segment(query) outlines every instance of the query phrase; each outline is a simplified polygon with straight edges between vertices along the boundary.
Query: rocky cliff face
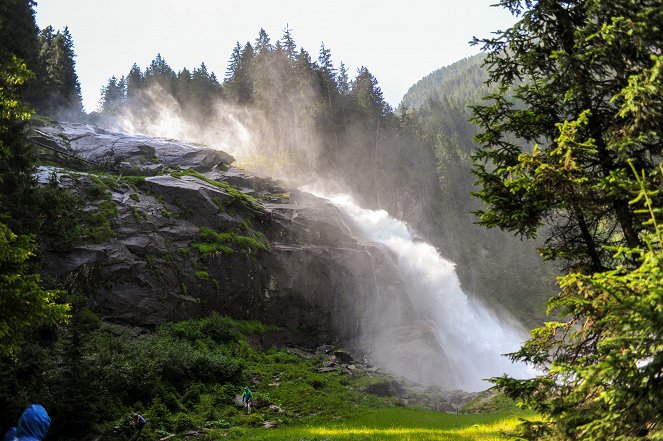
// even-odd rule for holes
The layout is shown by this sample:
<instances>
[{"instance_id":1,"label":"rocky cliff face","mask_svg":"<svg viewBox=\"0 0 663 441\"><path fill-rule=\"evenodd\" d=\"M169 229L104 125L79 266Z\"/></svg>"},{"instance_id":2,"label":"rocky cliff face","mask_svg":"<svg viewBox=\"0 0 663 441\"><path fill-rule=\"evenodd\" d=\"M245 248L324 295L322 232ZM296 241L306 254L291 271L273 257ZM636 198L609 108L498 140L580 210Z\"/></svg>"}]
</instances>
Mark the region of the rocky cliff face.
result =
<instances>
[{"instance_id":1,"label":"rocky cliff face","mask_svg":"<svg viewBox=\"0 0 663 441\"><path fill-rule=\"evenodd\" d=\"M45 255L44 272L53 277L83 280L94 310L104 319L132 325L151 326L168 321L202 317L215 311L240 319L255 319L282 327L277 342L309 346L338 341L411 378L444 385L438 369L446 364L430 327L417 322L405 289L389 256L381 247L357 236L350 221L331 203L303 192L285 188L270 179L261 178L232 167L233 158L225 152L171 140L116 134L82 124L60 124L39 128L32 137L34 142L67 155L71 164L79 158L112 169L111 173L75 171L58 167L39 167L40 181L56 178L59 186L68 187L85 196L88 214L107 217L109 229L106 235L90 236L66 253ZM428 360L424 368L414 369L409 357Z\"/></svg>"},{"instance_id":2,"label":"rocky cliff face","mask_svg":"<svg viewBox=\"0 0 663 441\"><path fill-rule=\"evenodd\" d=\"M320 343L334 339L348 340L360 335L363 329L373 329L388 316L393 323L412 313L389 257L376 246L355 237L347 221L333 205L305 193L282 188L269 179L262 179L231 167L232 157L220 151L176 141L110 133L90 126L71 124L41 127L32 140L93 162L111 164L119 173L110 175L69 171L61 168L41 167L40 176L43 181L55 171L60 184L87 195L89 211L99 210L100 203L114 204L117 213L110 217L112 237L100 243L88 243L77 246L64 255L53 255L45 259L47 272L56 277L87 270L96 286L92 294L94 308L106 319L134 325L155 325L167 321L203 316L215 310L237 318L256 319L283 326L302 339ZM106 186L101 192L96 187L96 199L90 197L90 187ZM148 176L128 179L121 176L123 172Z\"/></svg>"}]
</instances>

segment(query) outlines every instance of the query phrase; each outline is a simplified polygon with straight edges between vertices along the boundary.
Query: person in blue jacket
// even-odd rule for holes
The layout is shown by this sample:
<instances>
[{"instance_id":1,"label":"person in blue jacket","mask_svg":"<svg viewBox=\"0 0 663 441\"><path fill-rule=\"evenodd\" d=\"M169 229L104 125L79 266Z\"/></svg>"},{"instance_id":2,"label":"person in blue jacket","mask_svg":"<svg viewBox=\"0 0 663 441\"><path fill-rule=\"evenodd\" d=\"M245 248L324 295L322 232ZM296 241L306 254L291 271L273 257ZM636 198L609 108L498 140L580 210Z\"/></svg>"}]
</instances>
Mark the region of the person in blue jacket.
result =
<instances>
[{"instance_id":1,"label":"person in blue jacket","mask_svg":"<svg viewBox=\"0 0 663 441\"><path fill-rule=\"evenodd\" d=\"M45 436L50 426L51 420L44 407L38 404L32 404L26 408L22 414L17 426L10 429L4 436L3 441L41 441Z\"/></svg>"}]
</instances>

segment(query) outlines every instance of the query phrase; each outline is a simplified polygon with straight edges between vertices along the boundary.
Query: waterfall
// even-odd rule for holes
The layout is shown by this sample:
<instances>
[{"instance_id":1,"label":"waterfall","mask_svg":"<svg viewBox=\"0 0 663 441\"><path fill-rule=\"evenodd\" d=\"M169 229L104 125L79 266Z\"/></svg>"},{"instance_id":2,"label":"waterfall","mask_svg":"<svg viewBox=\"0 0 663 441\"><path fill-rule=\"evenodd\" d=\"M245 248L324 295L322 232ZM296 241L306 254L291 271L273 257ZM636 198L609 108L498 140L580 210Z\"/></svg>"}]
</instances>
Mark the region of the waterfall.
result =
<instances>
[{"instance_id":1,"label":"waterfall","mask_svg":"<svg viewBox=\"0 0 663 441\"><path fill-rule=\"evenodd\" d=\"M463 292L453 263L443 258L432 245L416 238L410 231L405 223L392 217L384 210L371 210L360 208L348 195L335 195L327 198L351 219L360 233L367 239L387 247L395 257L395 262L418 318L432 324L439 348L447 361L439 370L452 370L441 374L447 379L446 386L452 385L465 390L480 390L491 386L484 379L505 374L518 378L531 377L534 373L527 366L513 363L502 354L516 351L521 345L526 334L516 325L500 318L486 307ZM412 367L413 363L426 363L428 360L410 360L406 365Z\"/></svg>"}]
</instances>

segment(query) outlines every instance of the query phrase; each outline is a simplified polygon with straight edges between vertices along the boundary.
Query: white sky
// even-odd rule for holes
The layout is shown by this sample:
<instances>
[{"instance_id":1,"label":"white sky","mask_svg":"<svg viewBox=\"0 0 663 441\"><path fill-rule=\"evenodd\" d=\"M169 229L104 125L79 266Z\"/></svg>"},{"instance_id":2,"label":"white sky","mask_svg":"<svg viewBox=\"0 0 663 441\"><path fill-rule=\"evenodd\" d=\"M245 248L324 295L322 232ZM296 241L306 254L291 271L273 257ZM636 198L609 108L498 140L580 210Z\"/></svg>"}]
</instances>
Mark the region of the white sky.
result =
<instances>
[{"instance_id":1,"label":"white sky","mask_svg":"<svg viewBox=\"0 0 663 441\"><path fill-rule=\"evenodd\" d=\"M59 30L68 25L74 40L78 75L81 84L85 109L89 112L97 108L101 89L110 77L126 75L135 61L143 70L158 52L176 72L185 67L191 69L203 62L222 80L234 43L254 42L261 27L265 29L274 42L281 37L286 24L291 28L297 46L306 49L315 61L322 41L330 50L336 68L343 60L352 79L358 67L364 65L376 76L385 98L395 108L409 87L428 73L480 51L468 44L473 36L485 37L495 30L507 28L516 20L501 8L490 7L496 0L190 0L38 0L36 20L40 29L50 25Z\"/></svg>"}]
</instances>

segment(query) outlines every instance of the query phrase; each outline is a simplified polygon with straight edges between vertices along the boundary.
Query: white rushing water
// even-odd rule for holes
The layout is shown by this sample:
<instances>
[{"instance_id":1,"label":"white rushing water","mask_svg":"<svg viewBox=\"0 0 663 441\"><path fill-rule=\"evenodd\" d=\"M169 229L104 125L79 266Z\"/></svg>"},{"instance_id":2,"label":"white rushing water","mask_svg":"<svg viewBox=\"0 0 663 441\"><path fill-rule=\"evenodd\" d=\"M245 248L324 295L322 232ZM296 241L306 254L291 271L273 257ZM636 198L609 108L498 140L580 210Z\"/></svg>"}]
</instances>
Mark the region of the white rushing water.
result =
<instances>
[{"instance_id":1,"label":"white rushing water","mask_svg":"<svg viewBox=\"0 0 663 441\"><path fill-rule=\"evenodd\" d=\"M405 223L388 215L384 210L371 210L360 208L348 195L337 195L327 198L351 218L366 239L385 245L396 257L396 264L416 312L420 318L433 323L436 338L453 371L449 373L457 387L467 390L480 390L491 386L484 379L505 374L520 378L531 377L534 373L524 365L515 364L501 354L517 351L526 335L519 327L500 318L480 303L468 297L461 288L453 263L443 258L432 245L416 238L409 230ZM416 361L425 364L425 359Z\"/></svg>"}]
</instances>

